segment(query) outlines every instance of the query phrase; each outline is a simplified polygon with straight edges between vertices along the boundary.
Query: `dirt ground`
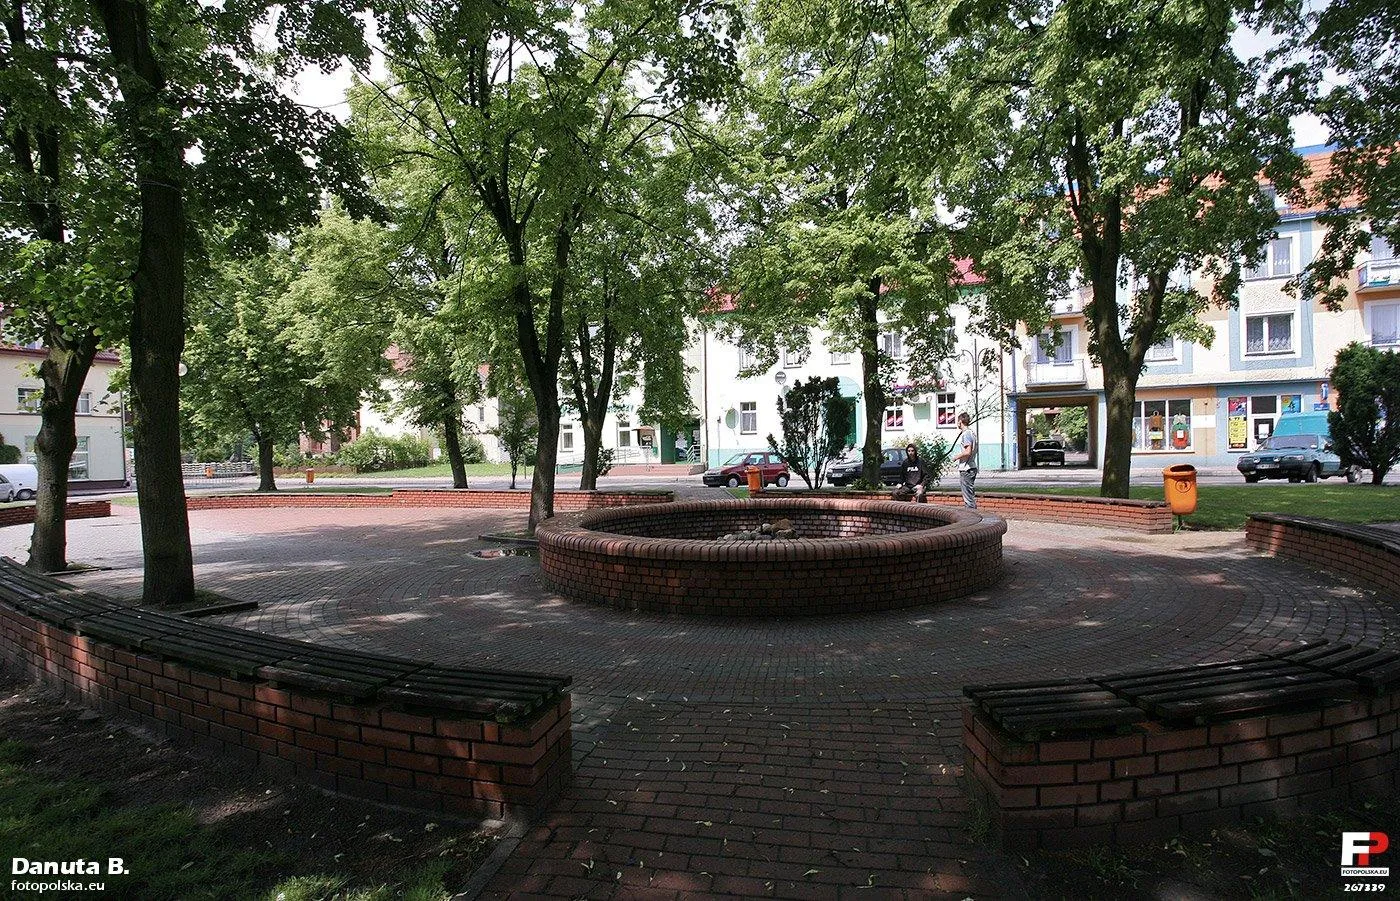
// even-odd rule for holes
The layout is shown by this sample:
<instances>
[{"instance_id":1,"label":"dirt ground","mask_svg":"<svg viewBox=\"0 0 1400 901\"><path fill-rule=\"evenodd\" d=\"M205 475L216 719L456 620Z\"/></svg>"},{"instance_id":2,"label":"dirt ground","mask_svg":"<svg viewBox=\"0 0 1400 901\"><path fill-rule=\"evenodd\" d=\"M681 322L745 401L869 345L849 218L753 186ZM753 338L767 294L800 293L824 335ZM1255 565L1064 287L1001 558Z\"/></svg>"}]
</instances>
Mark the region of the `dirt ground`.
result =
<instances>
[{"instance_id":1,"label":"dirt ground","mask_svg":"<svg viewBox=\"0 0 1400 901\"><path fill-rule=\"evenodd\" d=\"M226 894L218 885L201 888L202 897L241 896L252 886L274 898L337 898L396 897L426 870L441 880L442 896L461 889L490 852L504 825L460 821L439 815L393 809L323 793L307 786L268 776L232 761L175 744L124 721L108 718L0 671L0 739L24 789L31 793L52 786L61 798L70 786L99 791L101 817L129 815L135 823L151 811L188 811L194 821L182 838L193 848L216 847L241 887ZM46 848L23 845L38 830L30 829L19 835L13 853L44 860ZM176 891L168 881L133 890L135 896L157 900L151 892ZM0 895L8 898L11 887L7 873ZM6 844L5 823L0 823L0 845ZM95 847L89 858L113 852ZM423 897L420 887L413 886L413 897ZM74 827L81 828L81 818L73 817Z\"/></svg>"}]
</instances>

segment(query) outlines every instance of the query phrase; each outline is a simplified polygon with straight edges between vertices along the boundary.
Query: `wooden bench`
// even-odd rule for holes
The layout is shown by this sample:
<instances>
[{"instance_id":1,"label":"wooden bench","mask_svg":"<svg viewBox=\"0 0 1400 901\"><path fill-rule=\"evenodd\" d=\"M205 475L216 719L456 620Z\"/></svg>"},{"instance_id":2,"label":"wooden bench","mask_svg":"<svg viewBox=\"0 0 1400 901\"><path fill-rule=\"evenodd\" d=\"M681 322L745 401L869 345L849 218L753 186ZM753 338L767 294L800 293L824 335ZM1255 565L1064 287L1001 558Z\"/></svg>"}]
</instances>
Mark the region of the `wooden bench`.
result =
<instances>
[{"instance_id":1,"label":"wooden bench","mask_svg":"<svg viewBox=\"0 0 1400 901\"><path fill-rule=\"evenodd\" d=\"M72 695L150 720L171 735L208 744L337 791L391 803L494 816L538 814L571 775L568 676L448 666L328 646L238 629L157 610L138 609L30 571L5 557L0 560L0 659L25 673L58 684Z\"/></svg>"},{"instance_id":2,"label":"wooden bench","mask_svg":"<svg viewBox=\"0 0 1400 901\"><path fill-rule=\"evenodd\" d=\"M1258 816L1286 816L1303 807L1325 806L1351 797L1385 797L1400 786L1400 653L1383 648L1317 642L1235 660L1056 681L966 686L964 738L971 783L1008 847L1076 847L1158 840L1192 828L1239 822Z\"/></svg>"}]
</instances>

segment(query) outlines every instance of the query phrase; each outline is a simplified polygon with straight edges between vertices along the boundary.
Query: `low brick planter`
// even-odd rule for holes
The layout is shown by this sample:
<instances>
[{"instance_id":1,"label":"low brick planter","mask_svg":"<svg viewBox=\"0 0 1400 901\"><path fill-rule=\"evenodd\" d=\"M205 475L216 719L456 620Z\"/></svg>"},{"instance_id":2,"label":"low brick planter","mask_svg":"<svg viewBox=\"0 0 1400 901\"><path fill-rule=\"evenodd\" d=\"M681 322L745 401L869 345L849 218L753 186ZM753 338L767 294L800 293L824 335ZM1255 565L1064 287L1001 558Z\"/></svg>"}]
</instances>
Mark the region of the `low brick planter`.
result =
<instances>
[{"instance_id":1,"label":"low brick planter","mask_svg":"<svg viewBox=\"0 0 1400 901\"><path fill-rule=\"evenodd\" d=\"M353 694L292 688L284 678L250 667L238 675L194 660L233 659L259 655L295 669L298 660L327 657L318 646L146 611L133 626L133 613L96 596L70 591L47 608L72 621L65 626L45 619L43 603L0 599L0 665L58 688L73 699L142 720L175 739L192 742L274 772L287 774L329 790L385 803L482 816L531 818L539 814L571 778L569 680L554 677L454 669L372 655L353 654L351 672L389 672L379 688ZM530 679L546 685L533 709L483 699L522 696L512 691ZM129 636L121 641L98 639L88 632ZM141 629L170 630L153 638L136 635ZM84 598L91 609L73 610ZM114 620L126 625L111 634Z\"/></svg>"},{"instance_id":2,"label":"low brick planter","mask_svg":"<svg viewBox=\"0 0 1400 901\"><path fill-rule=\"evenodd\" d=\"M1146 533L1171 533L1174 529L1172 515L1167 502L1066 495L1040 495L1009 492L987 492L977 491L978 509L1007 519L1058 522L1079 525L1097 526ZM815 492L799 490L790 493L799 496L822 497L850 497L874 499L889 499L890 492L836 492L825 489ZM961 492L934 491L928 494L930 502L941 505L963 507Z\"/></svg>"},{"instance_id":3,"label":"low brick planter","mask_svg":"<svg viewBox=\"0 0 1400 901\"><path fill-rule=\"evenodd\" d=\"M572 524L551 520L538 528L541 571L547 583L568 596L630 610L737 616L792 615L862 612L906 608L965 595L998 583L1002 574L1002 539L1006 523L994 516L937 506L857 499L773 497L738 501L680 502L663 506L591 511ZM791 519L801 538L769 541L715 541L716 536L784 518Z\"/></svg>"},{"instance_id":4,"label":"low brick planter","mask_svg":"<svg viewBox=\"0 0 1400 901\"><path fill-rule=\"evenodd\" d=\"M1007 849L1054 849L1160 841L1193 829L1247 821L1256 817L1286 817L1302 809L1322 808L1347 798L1378 799L1393 795L1400 783L1400 729L1397 725L1400 694L1393 693L1317 710L1250 718L1208 726L1173 728L1146 721L1129 734L1022 742L1006 734L973 709L963 708L967 772Z\"/></svg>"},{"instance_id":5,"label":"low brick planter","mask_svg":"<svg viewBox=\"0 0 1400 901\"><path fill-rule=\"evenodd\" d=\"M1336 572L1379 591L1393 593L1400 584L1400 533L1322 519L1274 514L1252 514L1246 522L1246 540L1252 548L1263 553L1295 560Z\"/></svg>"},{"instance_id":6,"label":"low brick planter","mask_svg":"<svg viewBox=\"0 0 1400 901\"><path fill-rule=\"evenodd\" d=\"M220 495L192 495L187 497L187 510L259 508L435 507L528 510L530 505L530 491L466 489L394 489L392 493L374 493L358 494L299 492L247 493ZM576 512L595 508L667 503L674 502L674 493L669 491L645 492L573 491L555 492L555 508L557 512Z\"/></svg>"},{"instance_id":7,"label":"low brick planter","mask_svg":"<svg viewBox=\"0 0 1400 901\"><path fill-rule=\"evenodd\" d=\"M105 500L95 500L91 501L75 501L67 503L66 512L66 519L71 520L107 517L111 515L110 501ZM23 506L0 508L0 526L22 525L31 524L35 521L36 507L31 504Z\"/></svg>"}]
</instances>

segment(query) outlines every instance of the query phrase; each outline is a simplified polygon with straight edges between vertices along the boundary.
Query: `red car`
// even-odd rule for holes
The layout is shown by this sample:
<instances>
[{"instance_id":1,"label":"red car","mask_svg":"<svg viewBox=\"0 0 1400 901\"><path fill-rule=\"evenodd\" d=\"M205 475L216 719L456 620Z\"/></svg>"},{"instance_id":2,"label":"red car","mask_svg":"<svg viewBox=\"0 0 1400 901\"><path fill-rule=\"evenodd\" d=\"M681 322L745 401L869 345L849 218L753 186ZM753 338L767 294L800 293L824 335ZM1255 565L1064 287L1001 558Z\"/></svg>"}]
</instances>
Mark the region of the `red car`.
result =
<instances>
[{"instance_id":1,"label":"red car","mask_svg":"<svg viewBox=\"0 0 1400 901\"><path fill-rule=\"evenodd\" d=\"M733 488L747 484L747 467L758 466L761 471L763 484L784 487L789 483L790 472L787 464L780 455L769 452L750 452L736 454L719 467L707 469L702 477L704 485L712 487L727 486Z\"/></svg>"}]
</instances>

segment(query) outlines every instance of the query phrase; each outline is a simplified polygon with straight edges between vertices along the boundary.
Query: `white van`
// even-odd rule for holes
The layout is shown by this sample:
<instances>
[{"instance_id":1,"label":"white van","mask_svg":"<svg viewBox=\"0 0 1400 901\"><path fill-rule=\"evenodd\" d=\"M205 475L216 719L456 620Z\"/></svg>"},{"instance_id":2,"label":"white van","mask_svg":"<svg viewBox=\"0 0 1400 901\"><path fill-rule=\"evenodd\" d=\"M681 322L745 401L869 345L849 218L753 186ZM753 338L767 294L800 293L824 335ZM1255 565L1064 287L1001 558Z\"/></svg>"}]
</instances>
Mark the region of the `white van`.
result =
<instances>
[{"instance_id":1,"label":"white van","mask_svg":"<svg viewBox=\"0 0 1400 901\"><path fill-rule=\"evenodd\" d=\"M37 467L30 464L2 464L0 468L0 476L9 485L0 485L0 497L3 497L7 490L10 494L9 500L31 500L36 496L38 483Z\"/></svg>"}]
</instances>

